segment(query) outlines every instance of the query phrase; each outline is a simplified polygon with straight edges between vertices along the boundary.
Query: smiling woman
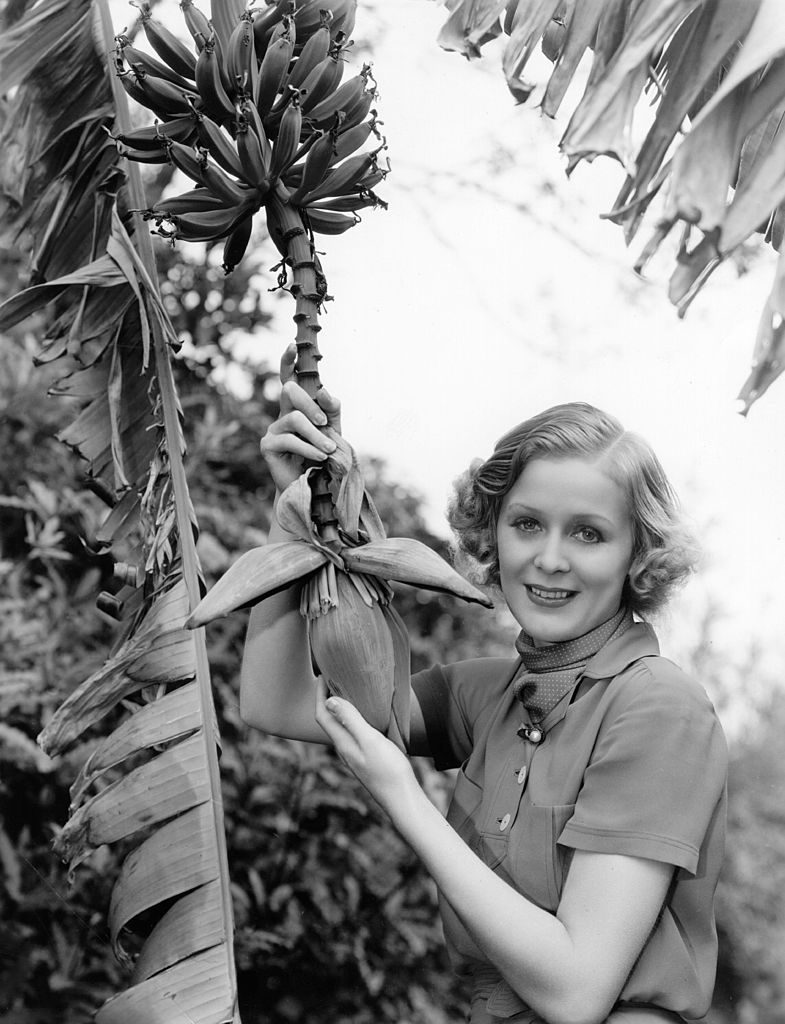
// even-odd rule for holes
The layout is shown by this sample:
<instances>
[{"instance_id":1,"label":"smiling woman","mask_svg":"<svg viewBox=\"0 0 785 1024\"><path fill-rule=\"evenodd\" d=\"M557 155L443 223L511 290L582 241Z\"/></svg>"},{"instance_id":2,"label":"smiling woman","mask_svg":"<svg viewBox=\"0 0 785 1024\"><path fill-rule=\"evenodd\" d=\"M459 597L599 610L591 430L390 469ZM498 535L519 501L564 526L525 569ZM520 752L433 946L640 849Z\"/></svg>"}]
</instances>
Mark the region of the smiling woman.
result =
<instances>
[{"instance_id":1,"label":"smiling woman","mask_svg":"<svg viewBox=\"0 0 785 1024\"><path fill-rule=\"evenodd\" d=\"M538 644L562 641L581 636L610 618L620 607L623 590L632 561L633 533L626 494L600 463L578 459L539 459L531 460L503 500L496 531L501 587L513 616Z\"/></svg>"},{"instance_id":2,"label":"smiling woman","mask_svg":"<svg viewBox=\"0 0 785 1024\"><path fill-rule=\"evenodd\" d=\"M246 646L241 691L242 714L251 725L296 739L330 741L421 858L439 887L445 935L455 969L474 980L470 1024L601 1024L656 1024L702 1017L710 1006L717 954L712 901L722 857L727 752L721 728L704 690L659 654L657 639L642 613L659 606L691 569L693 551L666 478L650 447L611 417L583 403L550 408L505 434L488 461L474 466L458 483L449 518L463 550L482 563L486 583L498 588L521 629L515 658L472 660L428 669L412 678L409 754L431 756L438 768L460 768L446 821L423 793L405 755L335 693L341 681L315 677L296 593L277 593L253 610ZM281 415L261 443L279 491L294 482L306 461L324 460L324 420L338 426L339 404L322 393L313 401L291 380L283 390Z\"/></svg>"}]
</instances>

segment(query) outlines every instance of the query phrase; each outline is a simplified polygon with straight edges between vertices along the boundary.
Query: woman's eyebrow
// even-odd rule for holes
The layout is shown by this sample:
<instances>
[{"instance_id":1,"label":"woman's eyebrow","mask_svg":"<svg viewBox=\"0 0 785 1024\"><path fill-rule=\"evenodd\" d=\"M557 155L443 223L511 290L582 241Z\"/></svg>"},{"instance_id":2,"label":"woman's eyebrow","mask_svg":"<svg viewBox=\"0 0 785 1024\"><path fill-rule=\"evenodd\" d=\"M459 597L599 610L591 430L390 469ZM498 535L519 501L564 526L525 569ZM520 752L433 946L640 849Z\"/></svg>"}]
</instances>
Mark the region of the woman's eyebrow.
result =
<instances>
[{"instance_id":1,"label":"woman's eyebrow","mask_svg":"<svg viewBox=\"0 0 785 1024\"><path fill-rule=\"evenodd\" d=\"M582 522L590 520L602 523L609 527L613 527L617 524L606 516L599 512L595 511L581 511L570 513L569 518L571 522ZM508 505L506 510L507 514L525 514L535 516L540 516L544 515L543 511L534 506L520 502L513 502Z\"/></svg>"}]
</instances>

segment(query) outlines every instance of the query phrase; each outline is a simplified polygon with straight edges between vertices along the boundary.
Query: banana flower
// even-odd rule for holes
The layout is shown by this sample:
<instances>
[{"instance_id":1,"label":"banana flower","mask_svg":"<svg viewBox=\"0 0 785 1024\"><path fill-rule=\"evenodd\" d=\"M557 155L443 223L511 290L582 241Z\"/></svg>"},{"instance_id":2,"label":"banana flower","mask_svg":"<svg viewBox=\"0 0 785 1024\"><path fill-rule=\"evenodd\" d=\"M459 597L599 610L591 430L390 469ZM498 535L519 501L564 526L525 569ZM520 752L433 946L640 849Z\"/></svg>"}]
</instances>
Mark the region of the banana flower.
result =
<instances>
[{"instance_id":1,"label":"banana flower","mask_svg":"<svg viewBox=\"0 0 785 1024\"><path fill-rule=\"evenodd\" d=\"M294 539L253 548L239 558L200 602L185 625L194 629L242 607L253 605L278 590L301 582L300 610L307 622L312 659L318 672L326 678L331 691L351 701L369 721L404 750L408 741L410 656L407 630L391 603L390 580L448 593L490 607L491 601L427 546L411 538L387 538L380 517L367 492L353 449L336 431L325 428L338 447L326 462L337 527L337 541L325 542L313 521L311 476L322 467L310 467L281 494L277 507L278 522Z\"/></svg>"}]
</instances>

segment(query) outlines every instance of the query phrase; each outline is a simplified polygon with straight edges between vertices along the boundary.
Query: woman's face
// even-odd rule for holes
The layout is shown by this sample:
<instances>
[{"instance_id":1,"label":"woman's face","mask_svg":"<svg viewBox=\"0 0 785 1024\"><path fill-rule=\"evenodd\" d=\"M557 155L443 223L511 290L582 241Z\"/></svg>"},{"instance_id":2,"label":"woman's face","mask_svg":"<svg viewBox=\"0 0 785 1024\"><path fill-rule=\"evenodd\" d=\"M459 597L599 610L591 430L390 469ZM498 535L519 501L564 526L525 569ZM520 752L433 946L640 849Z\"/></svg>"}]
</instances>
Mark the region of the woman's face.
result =
<instances>
[{"instance_id":1,"label":"woman's face","mask_svg":"<svg viewBox=\"0 0 785 1024\"><path fill-rule=\"evenodd\" d=\"M602 462L578 458L538 458L529 462L503 501L497 525L497 540L502 592L517 622L539 645L577 638L614 615L620 606L622 590L632 559L633 529L623 489L602 469Z\"/></svg>"}]
</instances>

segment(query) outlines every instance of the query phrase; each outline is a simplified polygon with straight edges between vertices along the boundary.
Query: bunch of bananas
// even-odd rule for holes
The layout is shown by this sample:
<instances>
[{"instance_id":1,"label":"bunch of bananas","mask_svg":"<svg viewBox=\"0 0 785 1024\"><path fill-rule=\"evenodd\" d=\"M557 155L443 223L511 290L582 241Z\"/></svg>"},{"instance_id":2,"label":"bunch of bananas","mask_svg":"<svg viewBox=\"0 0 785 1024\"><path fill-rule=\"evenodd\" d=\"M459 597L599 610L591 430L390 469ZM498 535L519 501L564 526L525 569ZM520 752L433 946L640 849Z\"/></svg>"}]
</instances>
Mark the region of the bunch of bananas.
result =
<instances>
[{"instance_id":1,"label":"bunch of bananas","mask_svg":"<svg viewBox=\"0 0 785 1024\"><path fill-rule=\"evenodd\" d=\"M190 0L179 3L196 51L152 17L147 0L138 5L145 36L155 56L134 46L126 35L117 35L113 58L116 72L130 97L156 114L156 123L115 136L120 154L144 163L170 162L194 182L194 187L183 194L163 199L142 213L165 239L210 242L225 239L223 266L228 274L241 260L250 241L254 214L264 207L272 237L285 259L289 256L283 207L296 208L308 233L339 234L359 222L359 209L387 205L372 191L390 169L380 165L380 153L387 148L372 107L377 89L369 65L342 83L348 37L353 28L356 0L271 0L263 10L243 10L229 36L222 40L205 14Z\"/></svg>"}]
</instances>

